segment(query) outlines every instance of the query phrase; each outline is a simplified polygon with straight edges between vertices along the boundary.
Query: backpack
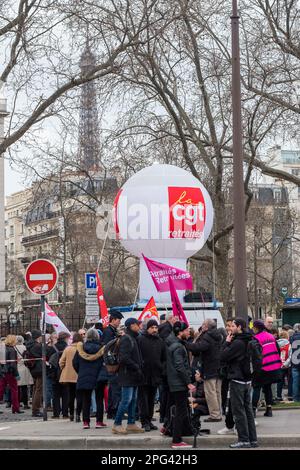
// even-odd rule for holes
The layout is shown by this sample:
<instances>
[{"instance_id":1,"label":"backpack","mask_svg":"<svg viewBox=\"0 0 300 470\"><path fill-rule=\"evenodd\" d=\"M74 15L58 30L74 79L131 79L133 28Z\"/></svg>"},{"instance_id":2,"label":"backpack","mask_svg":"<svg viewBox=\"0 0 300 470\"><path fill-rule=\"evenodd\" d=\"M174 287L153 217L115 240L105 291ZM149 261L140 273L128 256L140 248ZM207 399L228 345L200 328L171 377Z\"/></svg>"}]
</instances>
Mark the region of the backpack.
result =
<instances>
[{"instance_id":1,"label":"backpack","mask_svg":"<svg viewBox=\"0 0 300 470\"><path fill-rule=\"evenodd\" d=\"M107 343L105 346L103 357L103 361L106 368L109 373L115 373L119 370L120 364L120 360L119 353L121 337L117 337ZM129 335L125 335L129 337L133 350L134 344L133 346L133 341Z\"/></svg>"},{"instance_id":2,"label":"backpack","mask_svg":"<svg viewBox=\"0 0 300 470\"><path fill-rule=\"evenodd\" d=\"M254 339L250 341L249 341L247 346L246 355L246 359L248 359L250 363L250 370L251 376L257 375L257 374L261 372L262 368L263 362L262 348L259 342L255 339ZM245 359L244 363L248 362Z\"/></svg>"}]
</instances>

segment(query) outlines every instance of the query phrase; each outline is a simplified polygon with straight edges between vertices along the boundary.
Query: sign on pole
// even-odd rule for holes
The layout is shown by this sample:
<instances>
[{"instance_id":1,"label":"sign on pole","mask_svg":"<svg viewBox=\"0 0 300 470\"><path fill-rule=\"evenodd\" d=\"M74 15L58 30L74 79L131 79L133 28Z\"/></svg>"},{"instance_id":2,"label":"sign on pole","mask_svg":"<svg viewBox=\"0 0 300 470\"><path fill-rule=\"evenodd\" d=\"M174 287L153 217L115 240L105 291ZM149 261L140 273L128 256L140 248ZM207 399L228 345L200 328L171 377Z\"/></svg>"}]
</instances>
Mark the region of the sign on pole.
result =
<instances>
[{"instance_id":1,"label":"sign on pole","mask_svg":"<svg viewBox=\"0 0 300 470\"><path fill-rule=\"evenodd\" d=\"M46 326L45 319L45 295L48 294L56 287L58 279L58 272L56 266L51 261L44 259L37 259L29 264L25 273L25 283L30 292L36 295L40 295L41 303L42 325L42 372L43 394L43 420L47 422L47 411L46 402L47 392L46 369L46 355L45 326Z\"/></svg>"},{"instance_id":2,"label":"sign on pole","mask_svg":"<svg viewBox=\"0 0 300 470\"><path fill-rule=\"evenodd\" d=\"M26 270L25 276L25 280L27 287L33 294L40 295L44 295L48 294L56 287L58 278L58 274L56 266L50 261L45 259L37 259L29 264Z\"/></svg>"}]
</instances>

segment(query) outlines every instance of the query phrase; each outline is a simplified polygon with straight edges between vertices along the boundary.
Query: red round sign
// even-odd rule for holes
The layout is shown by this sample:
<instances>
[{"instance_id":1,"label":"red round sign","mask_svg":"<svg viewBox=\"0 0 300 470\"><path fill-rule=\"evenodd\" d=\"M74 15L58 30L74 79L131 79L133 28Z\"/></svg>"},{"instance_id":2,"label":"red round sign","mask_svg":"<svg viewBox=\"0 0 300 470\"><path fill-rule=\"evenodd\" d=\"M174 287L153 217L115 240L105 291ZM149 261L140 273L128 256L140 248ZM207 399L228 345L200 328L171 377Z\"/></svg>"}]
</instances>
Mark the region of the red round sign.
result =
<instances>
[{"instance_id":1,"label":"red round sign","mask_svg":"<svg viewBox=\"0 0 300 470\"><path fill-rule=\"evenodd\" d=\"M30 263L26 270L25 277L25 281L28 289L33 293L38 295L42 295L49 294L56 286L58 278L58 274L56 266L48 260L44 259L39 259Z\"/></svg>"}]
</instances>

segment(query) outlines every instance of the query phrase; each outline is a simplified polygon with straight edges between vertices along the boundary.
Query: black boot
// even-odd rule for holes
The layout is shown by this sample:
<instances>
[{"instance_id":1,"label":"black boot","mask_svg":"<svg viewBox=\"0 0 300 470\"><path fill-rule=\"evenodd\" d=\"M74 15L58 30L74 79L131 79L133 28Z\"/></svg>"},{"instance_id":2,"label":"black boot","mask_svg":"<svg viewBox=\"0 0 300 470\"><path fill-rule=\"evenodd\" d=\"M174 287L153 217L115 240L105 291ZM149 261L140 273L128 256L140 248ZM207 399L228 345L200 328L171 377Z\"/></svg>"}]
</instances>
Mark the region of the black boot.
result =
<instances>
[{"instance_id":1,"label":"black boot","mask_svg":"<svg viewBox=\"0 0 300 470\"><path fill-rule=\"evenodd\" d=\"M266 411L264 414L265 417L270 417L274 416L272 414L272 408L271 406L267 406Z\"/></svg>"}]
</instances>

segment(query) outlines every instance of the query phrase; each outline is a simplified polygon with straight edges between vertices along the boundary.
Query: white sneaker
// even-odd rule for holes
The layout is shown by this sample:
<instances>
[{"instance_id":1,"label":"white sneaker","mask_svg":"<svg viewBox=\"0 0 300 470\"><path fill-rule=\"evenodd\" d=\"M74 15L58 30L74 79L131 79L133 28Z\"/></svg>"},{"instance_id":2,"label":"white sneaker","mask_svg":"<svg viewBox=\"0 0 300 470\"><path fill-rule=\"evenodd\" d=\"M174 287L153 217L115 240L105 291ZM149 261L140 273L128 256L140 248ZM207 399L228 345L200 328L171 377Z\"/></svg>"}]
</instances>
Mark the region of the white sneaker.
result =
<instances>
[{"instance_id":1,"label":"white sneaker","mask_svg":"<svg viewBox=\"0 0 300 470\"><path fill-rule=\"evenodd\" d=\"M258 426L258 423L255 419L255 426Z\"/></svg>"},{"instance_id":2,"label":"white sneaker","mask_svg":"<svg viewBox=\"0 0 300 470\"><path fill-rule=\"evenodd\" d=\"M230 429L226 427L222 429L218 431L217 430L217 434L222 435L232 434L236 434L234 427L233 429Z\"/></svg>"}]
</instances>

